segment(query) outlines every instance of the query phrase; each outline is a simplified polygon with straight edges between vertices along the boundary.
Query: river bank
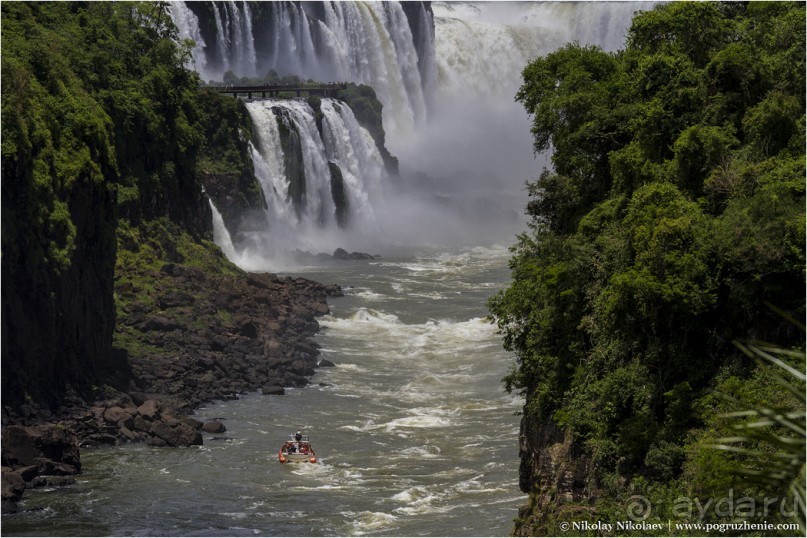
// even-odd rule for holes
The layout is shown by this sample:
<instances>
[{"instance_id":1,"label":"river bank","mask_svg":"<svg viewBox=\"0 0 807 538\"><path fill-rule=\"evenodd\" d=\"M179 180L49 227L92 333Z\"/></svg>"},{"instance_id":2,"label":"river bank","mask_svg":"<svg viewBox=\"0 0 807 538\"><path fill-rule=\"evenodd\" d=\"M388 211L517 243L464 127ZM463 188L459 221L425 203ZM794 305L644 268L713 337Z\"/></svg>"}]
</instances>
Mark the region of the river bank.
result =
<instances>
[{"instance_id":1,"label":"river bank","mask_svg":"<svg viewBox=\"0 0 807 538\"><path fill-rule=\"evenodd\" d=\"M201 431L223 431L224 425L194 420L186 416L205 402L236 398L239 393L257 391L281 395L286 387L303 386L319 363L319 347L312 339L319 329L316 318L329 312L327 297L342 295L340 287L297 277L282 277L269 273L214 274L189 265L168 262L157 269L139 268L139 274L123 273L116 278L117 309L115 370L107 385L96 387L96 399L72 393L61 408L50 410L25 404L19 410L3 407L2 502L3 513L14 512L26 488L69 485L73 481L61 477L81 473L80 447L142 442L155 446L186 446L203 444Z\"/></svg>"},{"instance_id":2,"label":"river bank","mask_svg":"<svg viewBox=\"0 0 807 538\"><path fill-rule=\"evenodd\" d=\"M304 387L288 387L282 398L255 391L200 406L190 418L206 423L217 420L228 429L222 434L203 432L204 445L170 450L136 443L82 449L82 472L64 492L48 487L26 492L18 513L4 517L2 533L9 536L211 536L506 536L526 496L518 489L518 442L520 397L505 392L500 381L512 364L512 357L502 348L495 327L486 321L485 299L508 280L506 247L480 248L377 249L383 258L303 267L276 267L318 282L339 282L345 295L329 301L331 312L317 319L320 329L313 340L319 345L320 361L332 361L335 367L319 367ZM277 451L289 433L299 430L310 436L319 461L315 466L278 464Z\"/></svg>"}]
</instances>

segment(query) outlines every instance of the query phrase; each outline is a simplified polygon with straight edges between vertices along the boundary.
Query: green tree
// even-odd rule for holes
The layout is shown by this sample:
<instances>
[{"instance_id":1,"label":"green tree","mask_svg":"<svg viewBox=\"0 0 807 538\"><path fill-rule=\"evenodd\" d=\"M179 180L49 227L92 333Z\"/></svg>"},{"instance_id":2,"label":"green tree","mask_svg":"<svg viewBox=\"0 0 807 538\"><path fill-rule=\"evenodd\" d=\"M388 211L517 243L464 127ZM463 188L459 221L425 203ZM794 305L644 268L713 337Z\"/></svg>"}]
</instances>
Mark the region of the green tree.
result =
<instances>
[{"instance_id":1,"label":"green tree","mask_svg":"<svg viewBox=\"0 0 807 538\"><path fill-rule=\"evenodd\" d=\"M4 402L18 407L27 396L46 405L56 406L70 386L81 390L117 368L111 348L115 317L113 292L118 218L137 223L164 216L198 237L210 232L209 208L196 175L197 156L202 143L197 104L198 76L185 68L190 49L177 43L177 31L168 15L166 2L16 2L3 4L2 167L3 382Z\"/></svg>"},{"instance_id":2,"label":"green tree","mask_svg":"<svg viewBox=\"0 0 807 538\"><path fill-rule=\"evenodd\" d=\"M704 491L712 476L694 461L701 456L698 431L714 417L703 411L711 393L729 370L739 386L752 390L757 367L729 344L736 338L767 339L794 346L801 338L765 305L771 303L803 320L805 313L805 290L805 205L804 4L674 3L635 16L624 51L610 53L573 43L531 62L523 71L524 82L516 96L531 116L535 151L552 151L552 167L528 185L530 226L513 248L511 285L490 300L490 312L516 362L504 385L525 395L525 423L558 426L572 435L580 455L592 461L586 489L595 496L607 490L612 500L626 494L628 486L672 493ZM538 501L536 510L552 510Z\"/></svg>"}]
</instances>

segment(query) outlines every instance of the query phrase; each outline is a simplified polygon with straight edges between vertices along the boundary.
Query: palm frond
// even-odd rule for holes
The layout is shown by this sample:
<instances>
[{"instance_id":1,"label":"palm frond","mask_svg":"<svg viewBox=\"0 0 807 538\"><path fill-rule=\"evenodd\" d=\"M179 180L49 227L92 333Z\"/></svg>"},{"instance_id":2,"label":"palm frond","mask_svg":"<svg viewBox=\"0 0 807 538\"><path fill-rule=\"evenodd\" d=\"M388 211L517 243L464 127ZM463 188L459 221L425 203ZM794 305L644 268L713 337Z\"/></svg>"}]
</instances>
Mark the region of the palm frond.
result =
<instances>
[{"instance_id":1,"label":"palm frond","mask_svg":"<svg viewBox=\"0 0 807 538\"><path fill-rule=\"evenodd\" d=\"M732 425L735 435L718 439L714 448L733 453L754 465L740 470L738 474L746 485L762 485L780 493L782 497L792 497L796 508L794 518L804 532L807 527L805 515L805 492L807 488L805 477L805 461L807 453L807 425L805 421L805 381L807 377L798 367L805 365L805 352L788 350L769 343L753 341L734 341L735 345L744 353L755 360L759 366L767 371L771 380L802 405L802 409L778 409L764 406L723 414L724 418L743 421ZM799 360L798 366L792 364L793 359Z\"/></svg>"}]
</instances>

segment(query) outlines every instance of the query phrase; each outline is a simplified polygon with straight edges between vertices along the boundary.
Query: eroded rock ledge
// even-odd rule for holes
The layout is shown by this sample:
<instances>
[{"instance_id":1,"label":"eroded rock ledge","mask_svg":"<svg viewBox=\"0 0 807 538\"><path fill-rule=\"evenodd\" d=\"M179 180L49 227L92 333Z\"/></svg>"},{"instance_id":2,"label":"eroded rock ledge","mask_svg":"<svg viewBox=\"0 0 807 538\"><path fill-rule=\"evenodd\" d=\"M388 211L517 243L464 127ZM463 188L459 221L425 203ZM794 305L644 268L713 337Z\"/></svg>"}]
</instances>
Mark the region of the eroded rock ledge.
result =
<instances>
[{"instance_id":1,"label":"eroded rock ledge","mask_svg":"<svg viewBox=\"0 0 807 538\"><path fill-rule=\"evenodd\" d=\"M552 419L537 420L525 413L522 418L519 439L519 454L520 458L519 483L521 491L529 494L529 505L522 506L513 532L513 536L532 536L535 529L555 529L554 522L580 520L583 516L580 511L586 511L585 502L594 500L595 493L590 470L591 459L573 440L571 433L558 427Z\"/></svg>"},{"instance_id":2,"label":"eroded rock ledge","mask_svg":"<svg viewBox=\"0 0 807 538\"><path fill-rule=\"evenodd\" d=\"M199 269L168 263L146 278L150 286L145 289L129 282L118 286L117 292L124 305L119 311L117 342L126 346L132 371L128 391L169 396L172 407L188 411L207 401L232 398L239 392L258 390L267 385L303 386L317 365L319 350L312 338L320 329L315 317L328 313L327 297L341 295L339 286L327 286L299 277L280 278L273 274L208 275Z\"/></svg>"}]
</instances>

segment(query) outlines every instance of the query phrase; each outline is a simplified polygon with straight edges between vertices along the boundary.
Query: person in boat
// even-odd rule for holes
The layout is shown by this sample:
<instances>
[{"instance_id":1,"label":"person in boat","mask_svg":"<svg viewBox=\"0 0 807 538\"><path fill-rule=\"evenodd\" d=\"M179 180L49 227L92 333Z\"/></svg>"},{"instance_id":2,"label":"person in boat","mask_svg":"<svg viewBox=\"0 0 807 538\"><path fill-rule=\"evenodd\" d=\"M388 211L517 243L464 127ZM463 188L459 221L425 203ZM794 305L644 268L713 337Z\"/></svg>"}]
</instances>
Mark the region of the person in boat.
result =
<instances>
[{"instance_id":1,"label":"person in boat","mask_svg":"<svg viewBox=\"0 0 807 538\"><path fill-rule=\"evenodd\" d=\"M302 435L300 431L297 431L294 437L297 442L300 442L302 439Z\"/></svg>"}]
</instances>

